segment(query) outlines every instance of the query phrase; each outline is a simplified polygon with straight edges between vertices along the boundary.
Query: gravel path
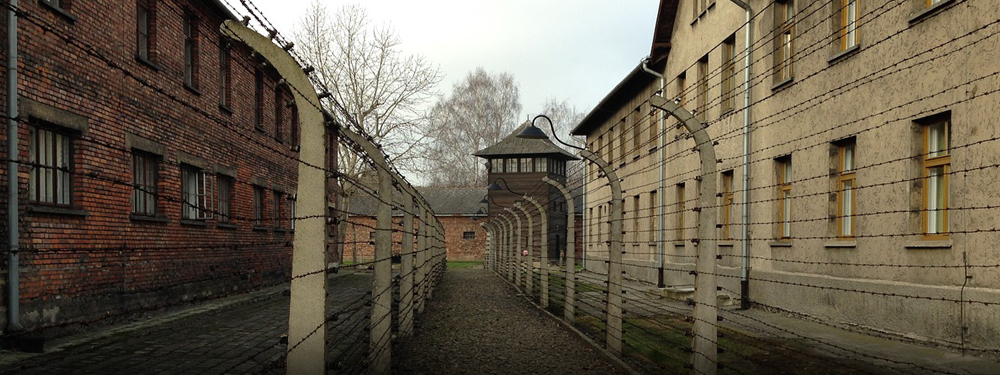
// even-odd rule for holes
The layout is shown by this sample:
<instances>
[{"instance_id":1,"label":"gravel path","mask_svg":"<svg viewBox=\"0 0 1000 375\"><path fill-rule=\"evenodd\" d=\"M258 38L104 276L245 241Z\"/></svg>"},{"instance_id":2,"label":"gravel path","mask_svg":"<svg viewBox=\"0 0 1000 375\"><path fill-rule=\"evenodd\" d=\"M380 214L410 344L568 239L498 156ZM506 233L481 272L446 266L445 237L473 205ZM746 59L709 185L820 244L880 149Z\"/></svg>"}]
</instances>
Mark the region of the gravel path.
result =
<instances>
[{"instance_id":1,"label":"gravel path","mask_svg":"<svg viewBox=\"0 0 1000 375\"><path fill-rule=\"evenodd\" d=\"M621 374L602 353L595 350L570 331L526 301L510 286L486 269L449 269L435 290L433 299L429 300L414 337L400 344L394 351L394 374Z\"/></svg>"}]
</instances>

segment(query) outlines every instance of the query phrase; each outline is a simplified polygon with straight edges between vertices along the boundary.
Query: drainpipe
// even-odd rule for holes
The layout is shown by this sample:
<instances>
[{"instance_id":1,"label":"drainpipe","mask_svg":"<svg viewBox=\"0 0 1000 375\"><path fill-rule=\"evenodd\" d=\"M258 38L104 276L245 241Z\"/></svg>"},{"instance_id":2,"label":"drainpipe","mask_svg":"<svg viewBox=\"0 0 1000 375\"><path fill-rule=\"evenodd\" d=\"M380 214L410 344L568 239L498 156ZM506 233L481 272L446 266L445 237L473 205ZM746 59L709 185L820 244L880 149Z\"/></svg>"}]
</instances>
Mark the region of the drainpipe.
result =
<instances>
[{"instance_id":1,"label":"drainpipe","mask_svg":"<svg viewBox=\"0 0 1000 375\"><path fill-rule=\"evenodd\" d=\"M17 16L14 9L18 9L18 0L10 0L10 6L7 16L8 26L7 71L8 75L7 90L7 154L9 159L7 164L8 210L8 280L7 333L22 329L19 320L19 226L18 167L16 161L18 157L18 126L16 118L18 117L17 106L18 95L17 64L18 47L17 40Z\"/></svg>"},{"instance_id":2,"label":"drainpipe","mask_svg":"<svg viewBox=\"0 0 1000 375\"><path fill-rule=\"evenodd\" d=\"M664 247L663 228L665 228L665 219L663 209L663 205L657 202L657 213L660 230L657 231L658 274L657 283L658 288L665 288L664 271L665 258L664 251ZM665 80L663 75L652 70L647 66L651 58L647 57L642 61L641 67L643 71L659 79L660 83L660 93L665 96ZM663 130L664 120L662 115L659 120L659 127L661 134L658 138L658 147L660 151L660 162L665 161L666 157L664 146ZM665 192L664 183L664 174L665 165L661 164L658 169L659 177L659 183L657 195L658 199L662 201Z\"/></svg>"},{"instance_id":3,"label":"drainpipe","mask_svg":"<svg viewBox=\"0 0 1000 375\"><path fill-rule=\"evenodd\" d=\"M743 145L742 170L743 174L742 187L741 266L740 284L741 304L740 309L750 309L749 294L749 243L750 197L749 193L750 177L750 133L751 111L751 90L749 85L751 74L751 46L753 29L751 22L754 16L752 8L745 2L741 0L730 0L735 4L745 10L746 18L745 48L744 91L745 106L743 113Z\"/></svg>"}]
</instances>

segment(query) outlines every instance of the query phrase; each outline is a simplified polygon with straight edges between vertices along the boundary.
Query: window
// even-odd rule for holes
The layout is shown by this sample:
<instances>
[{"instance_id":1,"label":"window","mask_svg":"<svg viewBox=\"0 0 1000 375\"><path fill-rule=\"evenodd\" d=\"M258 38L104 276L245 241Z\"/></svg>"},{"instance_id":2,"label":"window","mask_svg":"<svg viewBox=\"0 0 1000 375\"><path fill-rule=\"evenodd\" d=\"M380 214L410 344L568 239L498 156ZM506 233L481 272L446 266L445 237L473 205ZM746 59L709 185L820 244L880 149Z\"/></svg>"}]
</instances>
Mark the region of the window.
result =
<instances>
[{"instance_id":1,"label":"window","mask_svg":"<svg viewBox=\"0 0 1000 375\"><path fill-rule=\"evenodd\" d=\"M699 74L697 86L698 93L697 112L696 117L703 122L707 120L707 106L708 84L708 55L699 60L697 65Z\"/></svg>"},{"instance_id":2,"label":"window","mask_svg":"<svg viewBox=\"0 0 1000 375\"><path fill-rule=\"evenodd\" d=\"M778 237L783 240L791 240L791 235L790 231L791 225L792 169L791 156L786 156L781 158L777 159L778 179L779 223Z\"/></svg>"},{"instance_id":3,"label":"window","mask_svg":"<svg viewBox=\"0 0 1000 375\"><path fill-rule=\"evenodd\" d=\"M597 142L597 146L596 153L597 153L599 157L604 158L604 151L603 147L604 147L603 139L603 135L598 137ZM597 175L595 172L594 176L597 177Z\"/></svg>"},{"instance_id":4,"label":"window","mask_svg":"<svg viewBox=\"0 0 1000 375\"><path fill-rule=\"evenodd\" d=\"M231 102L231 71L230 66L231 62L230 55L230 46L228 41L220 41L219 58L219 105L227 109L231 107L230 100Z\"/></svg>"},{"instance_id":5,"label":"window","mask_svg":"<svg viewBox=\"0 0 1000 375\"><path fill-rule=\"evenodd\" d=\"M731 229L733 221L733 207L734 195L733 191L734 187L733 183L734 177L734 172L731 170L722 172L722 204L722 215L721 220L722 228L721 239L732 240L732 231Z\"/></svg>"},{"instance_id":6,"label":"window","mask_svg":"<svg viewBox=\"0 0 1000 375\"><path fill-rule=\"evenodd\" d=\"M840 6L840 37L841 50L846 50L859 44L859 36L857 28L858 15L859 11L858 4L858 0L839 0Z\"/></svg>"},{"instance_id":7,"label":"window","mask_svg":"<svg viewBox=\"0 0 1000 375\"><path fill-rule=\"evenodd\" d=\"M838 237L845 238L853 238L855 227L853 217L855 213L855 142L854 138L840 142L837 146L837 152L838 156L837 165L837 202L838 212L837 217L838 229Z\"/></svg>"},{"instance_id":8,"label":"window","mask_svg":"<svg viewBox=\"0 0 1000 375\"><path fill-rule=\"evenodd\" d=\"M195 15L185 12L182 26L184 38L183 56L184 60L184 84L191 88L197 89L199 85L198 78L198 70L199 66L198 59L198 33L197 31L198 21Z\"/></svg>"},{"instance_id":9,"label":"window","mask_svg":"<svg viewBox=\"0 0 1000 375\"><path fill-rule=\"evenodd\" d=\"M297 197L294 195L290 195L288 200L289 216L289 228L293 231L295 230L296 218L296 209Z\"/></svg>"},{"instance_id":10,"label":"window","mask_svg":"<svg viewBox=\"0 0 1000 375\"><path fill-rule=\"evenodd\" d=\"M292 102L290 114L291 119L290 124L290 141L292 145L297 150L300 145L299 126L300 128L298 115L297 106Z\"/></svg>"},{"instance_id":11,"label":"window","mask_svg":"<svg viewBox=\"0 0 1000 375\"><path fill-rule=\"evenodd\" d=\"M264 130L263 125L264 97L263 99L264 91L264 79L262 70L258 68L255 71L255 92L254 96L255 112L254 116L255 126L257 130Z\"/></svg>"},{"instance_id":12,"label":"window","mask_svg":"<svg viewBox=\"0 0 1000 375\"><path fill-rule=\"evenodd\" d=\"M183 219L192 219L201 220L211 218L212 197L211 176L203 170L199 168L187 165L182 165L181 169L182 175L182 196L183 200L182 215Z\"/></svg>"},{"instance_id":13,"label":"window","mask_svg":"<svg viewBox=\"0 0 1000 375\"><path fill-rule=\"evenodd\" d=\"M633 241L637 244L640 240L640 196L638 195L633 196L632 209L632 223Z\"/></svg>"},{"instance_id":14,"label":"window","mask_svg":"<svg viewBox=\"0 0 1000 375\"><path fill-rule=\"evenodd\" d=\"M648 238L649 242L652 243L656 241L656 234L659 230L657 223L657 219L659 216L657 212L658 204L657 195L657 191L653 190L655 191L650 191L649 202L649 212L647 217L649 221L649 229L650 227Z\"/></svg>"},{"instance_id":15,"label":"window","mask_svg":"<svg viewBox=\"0 0 1000 375\"><path fill-rule=\"evenodd\" d=\"M157 206L157 190L159 163L159 157L140 151L133 151L132 204L132 213L145 216L154 216L158 213Z\"/></svg>"},{"instance_id":16,"label":"window","mask_svg":"<svg viewBox=\"0 0 1000 375\"><path fill-rule=\"evenodd\" d=\"M684 229L685 199L685 184L682 183L677 185L676 190L676 228L675 239L678 241L684 241Z\"/></svg>"},{"instance_id":17,"label":"window","mask_svg":"<svg viewBox=\"0 0 1000 375\"><path fill-rule=\"evenodd\" d=\"M263 226L264 202L264 188L259 186L253 186L253 225L259 227Z\"/></svg>"},{"instance_id":18,"label":"window","mask_svg":"<svg viewBox=\"0 0 1000 375\"><path fill-rule=\"evenodd\" d=\"M631 125L632 129L632 147L633 151L638 157L638 151L640 147L640 137L641 109L641 105L637 107L633 113L633 120Z\"/></svg>"},{"instance_id":19,"label":"window","mask_svg":"<svg viewBox=\"0 0 1000 375\"><path fill-rule=\"evenodd\" d=\"M468 240L475 239L475 234L477 234L473 231L464 231L463 234L463 238L464 240Z\"/></svg>"},{"instance_id":20,"label":"window","mask_svg":"<svg viewBox=\"0 0 1000 375\"><path fill-rule=\"evenodd\" d=\"M137 48L136 52L138 57L143 60L149 61L153 60L153 55L155 36L155 0L137 0L136 35Z\"/></svg>"},{"instance_id":21,"label":"window","mask_svg":"<svg viewBox=\"0 0 1000 375\"><path fill-rule=\"evenodd\" d=\"M793 67L794 45L793 46L795 17L794 0L787 0L783 2L776 5L776 23L778 25L778 34L776 52L775 75L779 83L793 78Z\"/></svg>"},{"instance_id":22,"label":"window","mask_svg":"<svg viewBox=\"0 0 1000 375\"><path fill-rule=\"evenodd\" d=\"M273 191L272 194L272 216L273 220L272 222L275 228L280 228L282 223L281 206L281 197L282 193L277 191Z\"/></svg>"},{"instance_id":23,"label":"window","mask_svg":"<svg viewBox=\"0 0 1000 375\"><path fill-rule=\"evenodd\" d=\"M682 108L687 104L686 97L686 92L687 88L686 83L686 73L681 73L676 79L678 91L677 99L679 99L679 103Z\"/></svg>"},{"instance_id":24,"label":"window","mask_svg":"<svg viewBox=\"0 0 1000 375\"><path fill-rule=\"evenodd\" d=\"M623 120L618 129L618 159L622 159L623 164L625 161L625 129L628 125Z\"/></svg>"},{"instance_id":25,"label":"window","mask_svg":"<svg viewBox=\"0 0 1000 375\"><path fill-rule=\"evenodd\" d=\"M518 160L513 158L509 158L511 159L506 159L507 163L506 168L506 173L516 173L518 170Z\"/></svg>"},{"instance_id":26,"label":"window","mask_svg":"<svg viewBox=\"0 0 1000 375\"><path fill-rule=\"evenodd\" d=\"M652 107L648 106L649 110L648 113L642 113L649 117L649 140L651 147L657 147L656 141L659 136L659 123L655 117Z\"/></svg>"},{"instance_id":27,"label":"window","mask_svg":"<svg viewBox=\"0 0 1000 375\"><path fill-rule=\"evenodd\" d=\"M922 213L924 237L928 239L948 239L949 224L948 220L949 198L949 177L951 160L950 151L950 116L940 116L923 124L923 137L924 151L922 164L923 176L923 206Z\"/></svg>"},{"instance_id":28,"label":"window","mask_svg":"<svg viewBox=\"0 0 1000 375\"><path fill-rule=\"evenodd\" d=\"M376 231L370 231L369 234L369 239L370 241L374 241L376 238Z\"/></svg>"},{"instance_id":29,"label":"window","mask_svg":"<svg viewBox=\"0 0 1000 375\"><path fill-rule=\"evenodd\" d=\"M275 128L275 139L280 143L284 142L283 132L284 112L284 94L281 86L279 85L275 87L274 94L274 106Z\"/></svg>"},{"instance_id":30,"label":"window","mask_svg":"<svg viewBox=\"0 0 1000 375\"><path fill-rule=\"evenodd\" d=\"M37 203L67 206L71 204L73 163L72 158L73 152L72 139L67 135L47 129L31 126L30 131L29 160L30 164L29 179L29 198L31 202Z\"/></svg>"},{"instance_id":31,"label":"window","mask_svg":"<svg viewBox=\"0 0 1000 375\"><path fill-rule=\"evenodd\" d=\"M228 176L218 175L217 177L218 193L218 222L230 223L232 214L233 178Z\"/></svg>"},{"instance_id":32,"label":"window","mask_svg":"<svg viewBox=\"0 0 1000 375\"><path fill-rule=\"evenodd\" d=\"M736 97L735 92L736 88L735 79L735 67L736 63L735 42L735 34L722 43L723 64L722 62L722 79L721 96L722 112L734 110L736 106Z\"/></svg>"},{"instance_id":33,"label":"window","mask_svg":"<svg viewBox=\"0 0 1000 375\"><path fill-rule=\"evenodd\" d=\"M605 207L602 205L598 207L598 222L596 227L597 235L597 239L598 243L603 242L604 222Z\"/></svg>"},{"instance_id":34,"label":"window","mask_svg":"<svg viewBox=\"0 0 1000 375\"><path fill-rule=\"evenodd\" d=\"M532 172L532 159L530 158L521 158L520 163L520 171L525 173Z\"/></svg>"},{"instance_id":35,"label":"window","mask_svg":"<svg viewBox=\"0 0 1000 375\"><path fill-rule=\"evenodd\" d=\"M538 172L547 172L547 159L545 158L536 158L534 159L535 167L535 171Z\"/></svg>"}]
</instances>

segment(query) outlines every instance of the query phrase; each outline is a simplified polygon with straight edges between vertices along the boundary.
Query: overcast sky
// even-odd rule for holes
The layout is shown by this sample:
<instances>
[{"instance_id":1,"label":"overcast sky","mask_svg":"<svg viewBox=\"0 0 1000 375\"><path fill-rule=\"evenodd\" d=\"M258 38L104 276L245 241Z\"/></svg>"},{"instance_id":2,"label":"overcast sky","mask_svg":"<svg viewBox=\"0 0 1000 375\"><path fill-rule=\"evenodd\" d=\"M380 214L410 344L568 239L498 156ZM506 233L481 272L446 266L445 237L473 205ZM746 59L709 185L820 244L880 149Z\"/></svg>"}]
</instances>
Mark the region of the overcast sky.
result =
<instances>
[{"instance_id":1,"label":"overcast sky","mask_svg":"<svg viewBox=\"0 0 1000 375\"><path fill-rule=\"evenodd\" d=\"M649 53L658 0L502 0L498 1L456 0L371 0L360 3L367 9L372 22L390 24L399 32L404 52L422 55L440 67L445 77L438 88L439 93L450 94L453 83L460 81L479 65L491 73L506 72L512 74L519 86L523 108L522 117L538 115L546 98L568 100L579 112L587 113L629 72ZM290 38L304 11L313 0L253 0L285 37ZM331 12L343 5L358 1L323 0ZM245 9L233 9L239 14L246 14ZM239 2L229 1L234 6L240 7Z\"/></svg>"}]
</instances>

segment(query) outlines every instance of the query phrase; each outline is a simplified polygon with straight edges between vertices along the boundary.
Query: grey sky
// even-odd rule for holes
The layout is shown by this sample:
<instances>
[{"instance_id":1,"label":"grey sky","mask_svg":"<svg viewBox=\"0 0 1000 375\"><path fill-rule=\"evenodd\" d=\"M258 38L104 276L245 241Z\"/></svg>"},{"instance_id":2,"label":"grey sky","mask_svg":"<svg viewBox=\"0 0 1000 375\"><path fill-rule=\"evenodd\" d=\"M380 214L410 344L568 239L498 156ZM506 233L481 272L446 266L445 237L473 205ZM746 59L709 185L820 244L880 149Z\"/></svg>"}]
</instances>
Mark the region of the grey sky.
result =
<instances>
[{"instance_id":1,"label":"grey sky","mask_svg":"<svg viewBox=\"0 0 1000 375\"><path fill-rule=\"evenodd\" d=\"M561 100L567 100L581 112L587 112L648 54L658 3L652 0L628 0L618 1L596 0L514 0L488 1L427 0L423 1L375 0L362 3L375 23L391 23L402 38L402 49L408 53L423 55L441 68L444 78L438 89L438 93L449 94L453 83L458 82L479 65L490 73L507 72L514 76L519 86L523 108L522 117L538 114L544 101L551 97ZM284 36L290 37L303 12L313 0L253 0ZM327 8L335 11L343 4L357 1L325 0ZM245 9L237 8L237 14L246 14ZM231 1L232 6L241 7L237 1Z\"/></svg>"}]
</instances>

